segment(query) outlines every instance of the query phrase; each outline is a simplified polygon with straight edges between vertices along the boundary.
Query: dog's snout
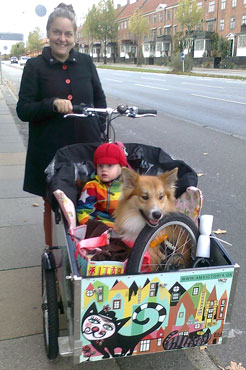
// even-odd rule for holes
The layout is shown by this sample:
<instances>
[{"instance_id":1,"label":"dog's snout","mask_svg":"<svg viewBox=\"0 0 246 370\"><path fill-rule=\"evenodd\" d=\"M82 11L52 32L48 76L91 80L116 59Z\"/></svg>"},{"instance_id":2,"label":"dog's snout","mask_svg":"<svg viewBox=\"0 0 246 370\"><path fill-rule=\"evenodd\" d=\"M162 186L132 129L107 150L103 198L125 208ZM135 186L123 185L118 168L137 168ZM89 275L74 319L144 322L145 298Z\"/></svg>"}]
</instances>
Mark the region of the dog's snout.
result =
<instances>
[{"instance_id":1,"label":"dog's snout","mask_svg":"<svg viewBox=\"0 0 246 370\"><path fill-rule=\"evenodd\" d=\"M153 219L157 220L161 218L162 214L160 211L154 211L152 214Z\"/></svg>"}]
</instances>

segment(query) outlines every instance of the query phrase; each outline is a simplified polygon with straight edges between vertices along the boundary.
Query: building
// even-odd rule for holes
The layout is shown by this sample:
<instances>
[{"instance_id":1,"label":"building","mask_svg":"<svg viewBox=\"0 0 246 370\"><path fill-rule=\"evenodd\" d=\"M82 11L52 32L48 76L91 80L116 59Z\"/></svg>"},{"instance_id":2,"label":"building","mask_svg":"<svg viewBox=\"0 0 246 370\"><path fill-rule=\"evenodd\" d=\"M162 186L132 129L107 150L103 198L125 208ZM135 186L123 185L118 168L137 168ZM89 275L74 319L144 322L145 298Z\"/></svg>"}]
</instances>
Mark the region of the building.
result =
<instances>
[{"instance_id":1,"label":"building","mask_svg":"<svg viewBox=\"0 0 246 370\"><path fill-rule=\"evenodd\" d=\"M176 18L176 14L178 6L178 0L137 0L130 4L130 0L126 0L126 5L117 7L118 38L116 43L107 44L107 58L117 57L117 61L133 61L137 54L137 48L136 39L129 29L129 21L131 16L138 11L147 19L149 30L145 36L141 46L144 58L149 60L154 58L155 62L160 58L170 57L174 51L175 47L175 35L180 31L180 27ZM192 51L195 59L200 59L204 57L213 57L212 52L212 35L216 33L230 41L230 57L244 57L246 61L246 0L197 0L197 5L203 10L203 22L198 25L189 35L184 46L184 52L187 53L188 49ZM91 56L99 61L104 49L99 40L90 41L80 37L79 44L82 45L81 51L90 52Z\"/></svg>"}]
</instances>

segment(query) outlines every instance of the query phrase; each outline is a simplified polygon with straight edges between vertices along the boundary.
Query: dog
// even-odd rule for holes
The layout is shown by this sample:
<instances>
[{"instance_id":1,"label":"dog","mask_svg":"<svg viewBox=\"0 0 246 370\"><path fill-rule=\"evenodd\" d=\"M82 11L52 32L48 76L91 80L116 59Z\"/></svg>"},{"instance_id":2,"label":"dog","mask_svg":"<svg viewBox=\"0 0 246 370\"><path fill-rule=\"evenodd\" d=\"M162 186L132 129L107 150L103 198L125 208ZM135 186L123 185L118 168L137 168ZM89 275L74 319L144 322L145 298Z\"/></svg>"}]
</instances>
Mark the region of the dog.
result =
<instances>
[{"instance_id":1,"label":"dog","mask_svg":"<svg viewBox=\"0 0 246 370\"><path fill-rule=\"evenodd\" d=\"M175 183L177 179L178 168L163 173L158 176L149 176L141 175L127 168L122 168L121 178L122 186L122 192L116 209L114 213L115 223L115 229L125 241L134 242L143 228L147 224L152 227L157 226L162 217L169 212L175 212Z\"/></svg>"},{"instance_id":2,"label":"dog","mask_svg":"<svg viewBox=\"0 0 246 370\"><path fill-rule=\"evenodd\" d=\"M136 239L143 228L147 225L151 227L156 227L164 215L172 212L176 212L175 185L177 180L178 168L165 172L158 176L142 176L132 170L126 168L122 168L121 180L122 182L122 193L118 202L118 205L114 213L115 223L115 230L120 236L129 246L133 246ZM174 230L171 225L162 230L151 243L148 249L148 253L150 260L146 260L145 265L151 264L149 267L151 272L157 271L162 264L166 270L170 270L182 268L190 266L190 249L191 245L186 233L182 230L181 226L176 225ZM168 262L170 255L173 255L172 261ZM163 242L166 247L163 250Z\"/></svg>"}]
</instances>

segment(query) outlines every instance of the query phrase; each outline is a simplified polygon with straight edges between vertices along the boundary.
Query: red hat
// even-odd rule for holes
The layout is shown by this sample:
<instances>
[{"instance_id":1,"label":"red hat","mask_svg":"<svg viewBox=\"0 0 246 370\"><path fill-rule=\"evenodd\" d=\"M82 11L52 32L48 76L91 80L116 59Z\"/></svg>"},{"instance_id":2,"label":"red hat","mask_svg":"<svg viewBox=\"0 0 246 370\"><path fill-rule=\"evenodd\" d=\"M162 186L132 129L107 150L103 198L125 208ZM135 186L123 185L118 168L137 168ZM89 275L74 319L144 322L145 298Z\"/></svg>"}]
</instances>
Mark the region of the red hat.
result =
<instances>
[{"instance_id":1,"label":"red hat","mask_svg":"<svg viewBox=\"0 0 246 370\"><path fill-rule=\"evenodd\" d=\"M123 151L117 144L111 143L106 143L97 147L97 148L94 155L94 165L101 164L120 164L122 167L127 166L127 162L126 157Z\"/></svg>"}]
</instances>

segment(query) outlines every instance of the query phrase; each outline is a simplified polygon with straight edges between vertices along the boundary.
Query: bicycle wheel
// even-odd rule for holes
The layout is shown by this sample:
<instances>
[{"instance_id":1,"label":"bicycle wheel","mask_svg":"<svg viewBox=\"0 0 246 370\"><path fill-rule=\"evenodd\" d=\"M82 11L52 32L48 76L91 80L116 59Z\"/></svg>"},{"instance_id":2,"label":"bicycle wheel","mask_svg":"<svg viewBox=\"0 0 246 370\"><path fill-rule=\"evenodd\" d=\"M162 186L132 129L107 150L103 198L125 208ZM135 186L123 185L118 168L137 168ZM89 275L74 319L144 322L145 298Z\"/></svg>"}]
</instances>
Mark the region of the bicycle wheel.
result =
<instances>
[{"instance_id":1,"label":"bicycle wheel","mask_svg":"<svg viewBox=\"0 0 246 370\"><path fill-rule=\"evenodd\" d=\"M169 213L168 215L164 216L156 227L145 226L136 240L131 252L128 262L126 272L128 274L151 272L159 272L191 267L195 256L197 241L199 234L198 229L193 221L187 216L181 213Z\"/></svg>"},{"instance_id":2,"label":"bicycle wheel","mask_svg":"<svg viewBox=\"0 0 246 370\"><path fill-rule=\"evenodd\" d=\"M46 352L48 359L55 359L58 355L59 350L58 349L59 323L58 310L57 293L56 278L54 270L45 270L42 266L42 297L43 301L42 305L43 315L43 321L44 339Z\"/></svg>"}]
</instances>

